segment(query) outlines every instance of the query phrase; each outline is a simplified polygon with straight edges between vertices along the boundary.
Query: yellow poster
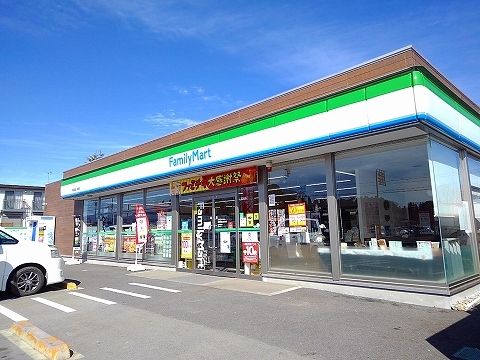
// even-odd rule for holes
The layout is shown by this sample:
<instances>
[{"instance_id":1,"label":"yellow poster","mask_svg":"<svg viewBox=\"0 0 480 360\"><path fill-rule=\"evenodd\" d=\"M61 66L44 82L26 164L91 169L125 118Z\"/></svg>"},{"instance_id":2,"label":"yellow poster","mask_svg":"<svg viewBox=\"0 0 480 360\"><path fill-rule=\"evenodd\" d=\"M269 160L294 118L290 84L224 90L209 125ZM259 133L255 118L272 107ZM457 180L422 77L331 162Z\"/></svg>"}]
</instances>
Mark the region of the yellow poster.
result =
<instances>
[{"instance_id":1,"label":"yellow poster","mask_svg":"<svg viewBox=\"0 0 480 360\"><path fill-rule=\"evenodd\" d=\"M305 203L297 203L295 204L288 204L288 211L289 219L288 217L289 223L289 227L299 227L306 226L306 210Z\"/></svg>"},{"instance_id":2,"label":"yellow poster","mask_svg":"<svg viewBox=\"0 0 480 360\"><path fill-rule=\"evenodd\" d=\"M192 233L182 233L181 236L181 256L179 256L183 259L192 259L193 252L192 239Z\"/></svg>"},{"instance_id":3,"label":"yellow poster","mask_svg":"<svg viewBox=\"0 0 480 360\"><path fill-rule=\"evenodd\" d=\"M130 253L135 253L136 251L136 238L133 236L124 236L123 239L123 252Z\"/></svg>"},{"instance_id":4,"label":"yellow poster","mask_svg":"<svg viewBox=\"0 0 480 360\"><path fill-rule=\"evenodd\" d=\"M246 226L249 227L253 227L254 225L254 214L252 213L247 213L246 216Z\"/></svg>"},{"instance_id":5,"label":"yellow poster","mask_svg":"<svg viewBox=\"0 0 480 360\"><path fill-rule=\"evenodd\" d=\"M108 235L103 238L104 247L103 251L106 252L115 252L115 248L116 238L114 235Z\"/></svg>"}]
</instances>

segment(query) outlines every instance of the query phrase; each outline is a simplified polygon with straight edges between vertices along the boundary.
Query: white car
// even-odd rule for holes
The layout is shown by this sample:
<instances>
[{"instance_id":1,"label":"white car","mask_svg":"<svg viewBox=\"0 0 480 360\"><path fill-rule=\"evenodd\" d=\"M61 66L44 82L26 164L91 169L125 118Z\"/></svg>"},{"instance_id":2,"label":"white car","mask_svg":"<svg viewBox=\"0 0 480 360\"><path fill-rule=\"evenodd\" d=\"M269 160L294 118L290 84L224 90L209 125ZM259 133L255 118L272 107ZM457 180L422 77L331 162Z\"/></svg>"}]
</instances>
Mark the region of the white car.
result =
<instances>
[{"instance_id":1,"label":"white car","mask_svg":"<svg viewBox=\"0 0 480 360\"><path fill-rule=\"evenodd\" d=\"M0 291L9 290L18 296L22 296L33 295L42 289L44 285L48 285L64 281L64 261L60 256L57 248L43 243L22 240L20 241L0 229L0 274L1 278Z\"/></svg>"}]
</instances>

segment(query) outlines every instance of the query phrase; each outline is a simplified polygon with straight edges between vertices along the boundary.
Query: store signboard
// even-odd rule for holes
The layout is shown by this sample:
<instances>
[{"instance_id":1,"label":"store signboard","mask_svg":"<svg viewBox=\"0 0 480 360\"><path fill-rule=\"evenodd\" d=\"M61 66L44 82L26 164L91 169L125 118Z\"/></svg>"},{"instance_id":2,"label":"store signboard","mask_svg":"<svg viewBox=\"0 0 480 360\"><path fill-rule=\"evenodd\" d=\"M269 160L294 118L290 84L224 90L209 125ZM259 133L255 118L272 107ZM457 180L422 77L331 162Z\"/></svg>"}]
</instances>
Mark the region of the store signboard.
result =
<instances>
[{"instance_id":1,"label":"store signboard","mask_svg":"<svg viewBox=\"0 0 480 360\"><path fill-rule=\"evenodd\" d=\"M242 244L243 262L246 263L253 264L257 264L259 259L259 243L257 242L243 242L242 240Z\"/></svg>"},{"instance_id":2,"label":"store signboard","mask_svg":"<svg viewBox=\"0 0 480 360\"><path fill-rule=\"evenodd\" d=\"M194 193L211 190L216 190L252 184L257 183L257 167L250 167L248 168L237 169L223 172L200 176L192 177L176 181L170 182L170 193L173 195Z\"/></svg>"},{"instance_id":3,"label":"store signboard","mask_svg":"<svg viewBox=\"0 0 480 360\"><path fill-rule=\"evenodd\" d=\"M147 215L142 205L137 204L135 208L136 228L136 241L137 245L141 245L141 246L146 243L149 229L149 223Z\"/></svg>"},{"instance_id":4,"label":"store signboard","mask_svg":"<svg viewBox=\"0 0 480 360\"><path fill-rule=\"evenodd\" d=\"M414 71L415 75L409 74L398 75L403 81L394 81L386 80L384 89L387 93L360 101L355 97L340 107L328 108L327 103L345 94L339 94L332 98L303 106L305 117L297 118L298 108L292 109L283 113L265 117L253 123L240 124L236 127L178 144L91 171L75 175L62 181L61 196L67 198L153 181L169 178L184 173L204 170L208 167L229 165L234 161L247 161L303 148L305 144L320 145L348 137L376 132L382 129L391 129L393 123L397 126L404 124L411 124L413 118L419 120L417 114L422 114L422 121L433 126L441 125L451 128L452 136L456 136L470 148L480 148L480 133L478 124L465 115L464 106L447 93L442 91L425 81L422 72ZM409 89L402 86L407 78L414 81ZM294 111L297 119L293 121L280 120L292 117ZM456 126L450 119L456 119ZM403 84L398 89L396 84ZM462 135L468 134L468 139Z\"/></svg>"},{"instance_id":5,"label":"store signboard","mask_svg":"<svg viewBox=\"0 0 480 360\"><path fill-rule=\"evenodd\" d=\"M306 208L305 203L295 203L291 204L288 204L289 223L289 227L292 228L301 227L305 227L306 225Z\"/></svg>"}]
</instances>

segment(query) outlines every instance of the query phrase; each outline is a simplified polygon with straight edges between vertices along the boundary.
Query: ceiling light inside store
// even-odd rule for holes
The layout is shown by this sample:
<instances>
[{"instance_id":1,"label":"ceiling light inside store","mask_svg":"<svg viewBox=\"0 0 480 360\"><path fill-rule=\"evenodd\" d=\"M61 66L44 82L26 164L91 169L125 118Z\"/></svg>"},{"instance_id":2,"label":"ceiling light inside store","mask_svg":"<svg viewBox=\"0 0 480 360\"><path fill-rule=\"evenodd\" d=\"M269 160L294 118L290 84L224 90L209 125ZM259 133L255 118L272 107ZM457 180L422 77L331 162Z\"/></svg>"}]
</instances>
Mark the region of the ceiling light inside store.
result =
<instances>
[{"instance_id":1,"label":"ceiling light inside store","mask_svg":"<svg viewBox=\"0 0 480 360\"><path fill-rule=\"evenodd\" d=\"M275 189L271 189L274 190L280 190L291 189L300 188L300 186L296 185L298 186L292 186L282 187Z\"/></svg>"},{"instance_id":2,"label":"ceiling light inside store","mask_svg":"<svg viewBox=\"0 0 480 360\"><path fill-rule=\"evenodd\" d=\"M308 187L315 186L326 185L326 183L314 183L312 184L307 184L304 186Z\"/></svg>"},{"instance_id":3,"label":"ceiling light inside store","mask_svg":"<svg viewBox=\"0 0 480 360\"><path fill-rule=\"evenodd\" d=\"M338 171L337 169L336 173L343 174L356 177L356 176L355 174L342 171Z\"/></svg>"},{"instance_id":4,"label":"ceiling light inside store","mask_svg":"<svg viewBox=\"0 0 480 360\"><path fill-rule=\"evenodd\" d=\"M295 196L298 194L296 193L289 193L285 194L281 194L275 195L276 197L291 196Z\"/></svg>"}]
</instances>

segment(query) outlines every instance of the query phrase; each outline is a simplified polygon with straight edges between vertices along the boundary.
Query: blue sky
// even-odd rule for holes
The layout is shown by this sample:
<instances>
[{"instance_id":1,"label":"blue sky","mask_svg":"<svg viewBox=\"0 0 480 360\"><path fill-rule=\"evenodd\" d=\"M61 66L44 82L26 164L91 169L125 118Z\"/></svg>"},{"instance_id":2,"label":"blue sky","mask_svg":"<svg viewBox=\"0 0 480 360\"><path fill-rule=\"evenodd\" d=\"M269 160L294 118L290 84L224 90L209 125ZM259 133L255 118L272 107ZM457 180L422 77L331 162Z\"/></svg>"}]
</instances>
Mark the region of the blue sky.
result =
<instances>
[{"instance_id":1,"label":"blue sky","mask_svg":"<svg viewBox=\"0 0 480 360\"><path fill-rule=\"evenodd\" d=\"M3 155L0 167L0 183L38 185L61 179L64 171L86 163L87 156L99 150L108 155L223 114L411 44L451 81L476 103L480 104L480 9L477 1L267 1L151 0L44 1L0 0L0 146Z\"/></svg>"}]
</instances>

